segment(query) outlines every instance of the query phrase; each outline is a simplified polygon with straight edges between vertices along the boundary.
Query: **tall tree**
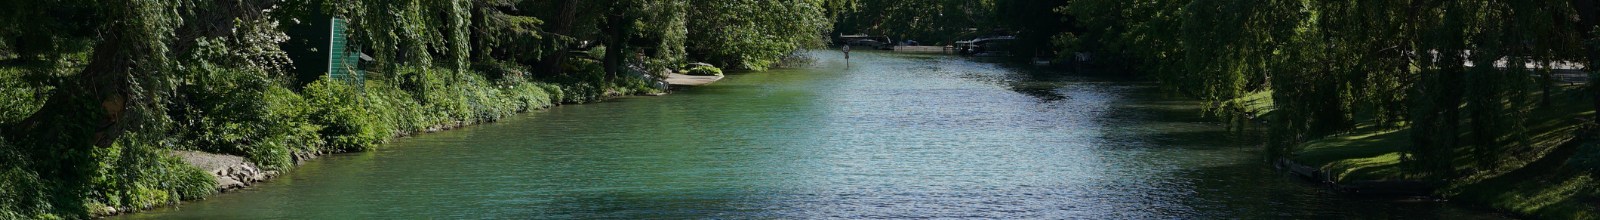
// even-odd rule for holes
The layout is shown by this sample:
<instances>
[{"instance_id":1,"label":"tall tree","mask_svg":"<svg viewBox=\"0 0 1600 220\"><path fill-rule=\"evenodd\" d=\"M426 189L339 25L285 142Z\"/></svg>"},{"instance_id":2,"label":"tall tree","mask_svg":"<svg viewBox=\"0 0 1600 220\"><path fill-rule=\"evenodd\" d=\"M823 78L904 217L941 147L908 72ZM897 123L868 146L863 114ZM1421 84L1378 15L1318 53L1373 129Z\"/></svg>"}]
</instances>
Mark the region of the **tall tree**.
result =
<instances>
[{"instance_id":1,"label":"tall tree","mask_svg":"<svg viewBox=\"0 0 1600 220\"><path fill-rule=\"evenodd\" d=\"M688 35L685 45L690 59L703 61L734 69L762 70L774 65L797 50L821 45L822 36L831 26L819 1L696 0L691 2L688 17Z\"/></svg>"},{"instance_id":2,"label":"tall tree","mask_svg":"<svg viewBox=\"0 0 1600 220\"><path fill-rule=\"evenodd\" d=\"M184 63L195 63L193 54L217 41L209 40L232 37L242 32L271 30L250 25L270 23L269 13L279 2L268 0L213 2L207 1L166 1L144 0L118 1L63 0L59 1L8 1L0 4L7 16L0 16L0 32L9 42L25 42L16 51L19 58L47 62L58 62L77 54L85 54L81 68L69 68L73 73L54 83L55 91L40 109L21 121L3 126L5 139L18 146L25 146L26 158L32 159L26 166L52 184L54 199L51 203L63 215L74 218L86 217L85 200L79 195L88 195L90 182L101 172L96 152L114 146L129 133L160 135L167 121L165 108ZM238 47L249 47L241 43L279 43L275 41L232 40L219 42ZM53 67L31 69L34 74L52 74ZM242 65L261 57L235 56L226 58L245 61ZM260 63L257 68L270 68L277 65ZM144 178L139 176L118 176L133 179Z\"/></svg>"}]
</instances>

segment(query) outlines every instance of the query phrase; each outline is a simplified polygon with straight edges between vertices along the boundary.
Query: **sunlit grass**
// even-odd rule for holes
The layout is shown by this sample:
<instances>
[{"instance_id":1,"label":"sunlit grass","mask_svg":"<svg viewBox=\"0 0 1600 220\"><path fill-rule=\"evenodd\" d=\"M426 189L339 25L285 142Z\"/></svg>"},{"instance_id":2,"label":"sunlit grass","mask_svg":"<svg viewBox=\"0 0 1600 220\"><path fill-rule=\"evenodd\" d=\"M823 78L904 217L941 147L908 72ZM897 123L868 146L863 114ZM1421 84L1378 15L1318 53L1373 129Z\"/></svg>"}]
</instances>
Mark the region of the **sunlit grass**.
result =
<instances>
[{"instance_id":1,"label":"sunlit grass","mask_svg":"<svg viewBox=\"0 0 1600 220\"><path fill-rule=\"evenodd\" d=\"M1338 171L1330 173L1336 181L1344 182L1346 180L1400 180L1402 177L1402 173L1398 167L1400 162L1400 153L1395 152L1385 154L1373 157L1355 158L1335 161L1322 166L1323 170Z\"/></svg>"},{"instance_id":2,"label":"sunlit grass","mask_svg":"<svg viewBox=\"0 0 1600 220\"><path fill-rule=\"evenodd\" d=\"M1274 108L1274 102L1272 98L1273 91L1268 90L1249 93L1241 97L1233 99L1232 102L1236 103L1245 112L1253 114L1259 117L1264 117L1273 112Z\"/></svg>"},{"instance_id":3,"label":"sunlit grass","mask_svg":"<svg viewBox=\"0 0 1600 220\"><path fill-rule=\"evenodd\" d=\"M1549 106L1530 106L1525 130L1528 140L1525 145L1511 147L1490 167L1475 167L1472 153L1465 147L1455 155L1454 162L1467 175L1447 181L1436 193L1450 199L1533 217L1571 219L1596 218L1596 205L1589 201L1596 197L1597 183L1591 175L1571 168L1565 164L1581 144L1572 142L1582 119L1593 117L1594 112L1583 98L1581 88L1568 86L1560 88L1554 93ZM1406 169L1402 157L1411 146L1411 134L1408 129L1386 129L1373 126L1370 119L1363 119L1355 131L1313 140L1301 144L1291 159L1302 164L1318 168L1332 176L1333 180L1340 183L1363 181L1421 180ZM1243 101L1252 109L1270 109L1270 107L1252 106ZM1473 134L1463 133L1463 138Z\"/></svg>"},{"instance_id":4,"label":"sunlit grass","mask_svg":"<svg viewBox=\"0 0 1600 220\"><path fill-rule=\"evenodd\" d=\"M1292 158L1297 161L1310 165L1321 165L1339 163L1345 160L1363 160L1401 152L1408 146L1409 130L1387 130L1381 131L1358 132L1354 134L1334 136L1310 141L1300 147L1301 151ZM1357 162L1344 162L1348 164Z\"/></svg>"}]
</instances>

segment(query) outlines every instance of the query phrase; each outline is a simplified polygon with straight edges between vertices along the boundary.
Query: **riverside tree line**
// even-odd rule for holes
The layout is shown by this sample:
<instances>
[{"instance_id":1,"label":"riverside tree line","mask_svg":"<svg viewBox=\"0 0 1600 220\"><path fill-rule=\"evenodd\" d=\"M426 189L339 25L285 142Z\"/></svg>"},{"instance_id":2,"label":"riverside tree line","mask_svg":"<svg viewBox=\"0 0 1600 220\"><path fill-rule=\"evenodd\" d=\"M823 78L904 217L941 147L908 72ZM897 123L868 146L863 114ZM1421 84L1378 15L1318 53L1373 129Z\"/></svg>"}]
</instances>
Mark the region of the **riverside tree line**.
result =
<instances>
[{"instance_id":1,"label":"riverside tree line","mask_svg":"<svg viewBox=\"0 0 1600 220\"><path fill-rule=\"evenodd\" d=\"M1593 68L1600 65L1599 15L1596 0L1497 1L1493 0L1354 0L1330 1L1270 0L1073 0L1057 10L1073 22L1074 30L1053 37L1062 54L1087 53L1101 66L1155 79L1169 92L1206 100L1217 114L1238 126L1264 120L1270 137L1267 146L1271 159L1295 157L1308 143L1335 136L1355 139L1394 130L1409 133L1396 141L1365 145L1399 145L1399 173L1389 176L1443 187L1434 195L1451 196L1471 188L1470 184L1502 178L1509 184L1532 184L1551 189L1578 182L1573 190L1539 197L1496 196L1509 205L1484 204L1520 214L1536 214L1547 205L1594 198L1596 187L1590 176L1600 151L1589 144L1596 134L1575 132L1594 125L1593 111L1600 108L1600 80ZM1512 170L1546 170L1550 167L1573 181L1547 181L1534 178L1517 179ZM1572 86L1559 82L1555 74L1564 71L1588 75L1588 85ZM1254 109L1262 101L1270 103L1270 115L1253 120L1237 111ZM1511 187L1479 187L1491 191L1508 192L1522 190ZM1269 98L1253 101L1249 96L1269 93ZM1538 167L1530 161L1552 161Z\"/></svg>"},{"instance_id":2,"label":"riverside tree line","mask_svg":"<svg viewBox=\"0 0 1600 220\"><path fill-rule=\"evenodd\" d=\"M229 1L185 0L43 0L0 2L0 219L77 218L152 207L210 195L214 190L212 177L168 154L173 150L194 150L243 156L266 169L279 170L318 154L369 150L392 137L494 120L514 113L556 104L594 101L605 96L660 92L653 79L657 74L693 62L706 62L733 69L760 70L780 64L800 49L819 46L832 21L829 14L849 4L831 0L758 1L752 0L640 0L597 1L557 0L251 0ZM351 48L372 58L362 62L366 80L341 80L326 78L324 67L295 65L314 61L315 45L326 45L326 29L310 28L333 17L348 20Z\"/></svg>"},{"instance_id":3,"label":"riverside tree line","mask_svg":"<svg viewBox=\"0 0 1600 220\"><path fill-rule=\"evenodd\" d=\"M882 35L939 43L997 34L1016 35L1018 47L1008 49L1021 58L1049 58L1082 64L1092 71L1154 80L1169 94L1205 100L1211 113L1236 128L1261 127L1268 133L1267 156L1269 160L1319 161L1309 165L1337 174L1378 173L1357 179L1418 182L1438 188L1431 194L1442 197L1481 197L1479 205L1539 217L1583 216L1585 200L1600 197L1600 186L1591 175L1600 167L1600 147L1594 146L1595 111L1600 108L1600 79L1593 67L1600 66L1600 3L1590 0L1497 1L1493 0L1350 0L1328 1L1276 0L1068 0L1036 1L858 0L858 5L876 13L845 14L835 26L838 32ZM1571 75L1588 76L1587 82L1572 82ZM1356 153L1323 153L1329 148Z\"/></svg>"},{"instance_id":4,"label":"riverside tree line","mask_svg":"<svg viewBox=\"0 0 1600 220\"><path fill-rule=\"evenodd\" d=\"M799 49L820 46L825 35L866 33L939 44L1000 32L1018 35L1017 54L1074 60L1087 53L1089 65L1158 81L1168 92L1206 100L1216 114L1237 126L1262 120L1271 134L1267 152L1274 158L1292 157L1307 141L1379 130L1410 132L1401 155L1405 178L1439 182L1487 178L1547 155L1566 157L1581 169L1600 166L1600 151L1582 142L1594 134L1578 134L1573 142L1585 146L1575 154L1557 154L1534 134L1557 105L1585 105L1579 116L1600 107L1600 86L1559 86L1554 74L1564 62L1600 66L1596 1L1583 0L1488 1L1401 0L1299 1L1275 0L625 0L608 1L546 0L40 0L0 2L0 218L83 218L116 210L141 209L209 195L214 190L211 176L167 154L174 149L240 155L267 169L280 170L318 154L369 150L393 137L498 119L517 112L558 104L596 101L604 96L658 92L650 77L689 62L705 62L730 69L761 70L782 64ZM303 54L326 41L314 41L327 17L348 20L353 49L369 55L364 82L330 79ZM1252 110L1258 94L1266 94L1272 114L1253 120L1237 111ZM1557 124L1568 127L1593 124L1593 119Z\"/></svg>"},{"instance_id":5,"label":"riverside tree line","mask_svg":"<svg viewBox=\"0 0 1600 220\"><path fill-rule=\"evenodd\" d=\"M1582 95L1590 100L1571 100L1553 96L1559 86L1552 81L1555 68L1567 63L1593 64L1600 59L1600 46L1595 37L1596 9L1593 1L1344 1L1221 1L1193 0L1111 1L1077 0L1059 10L1076 19L1084 31L1059 35L1055 40L1065 51L1093 53L1101 62L1127 63L1130 71L1157 79L1171 92L1210 100L1216 109L1242 108L1237 99L1255 92L1270 92L1277 116L1269 118L1272 134L1271 152L1281 156L1306 139L1352 131L1363 124L1413 130L1412 148L1405 157L1418 175L1440 178L1464 176L1463 161L1451 161L1459 154L1475 154L1472 158L1491 161L1524 144L1529 108L1560 102L1593 102L1598 91L1591 87ZM1495 166L1491 163L1476 163L1469 166Z\"/></svg>"}]
</instances>

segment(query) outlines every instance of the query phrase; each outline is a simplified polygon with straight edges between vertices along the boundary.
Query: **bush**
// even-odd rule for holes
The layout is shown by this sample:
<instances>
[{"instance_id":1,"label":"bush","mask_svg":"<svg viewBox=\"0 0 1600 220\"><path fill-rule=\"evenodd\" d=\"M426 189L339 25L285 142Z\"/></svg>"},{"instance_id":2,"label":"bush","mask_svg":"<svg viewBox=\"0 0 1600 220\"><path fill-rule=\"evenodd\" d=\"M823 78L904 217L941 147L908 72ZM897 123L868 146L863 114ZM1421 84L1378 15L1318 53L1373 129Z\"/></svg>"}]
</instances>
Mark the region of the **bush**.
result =
<instances>
[{"instance_id":1,"label":"bush","mask_svg":"<svg viewBox=\"0 0 1600 220\"><path fill-rule=\"evenodd\" d=\"M551 101L556 99L547 89L550 85L543 83L517 82L506 85L501 91L503 98L514 104L515 111L520 112L550 107L555 103Z\"/></svg>"},{"instance_id":2,"label":"bush","mask_svg":"<svg viewBox=\"0 0 1600 220\"><path fill-rule=\"evenodd\" d=\"M399 89L409 93L412 97L423 109L425 124L434 125L453 124L456 120L469 118L473 113L464 96L466 95L463 87L459 87L460 74L452 70L420 68L407 68L398 68L395 73L397 81L396 85Z\"/></svg>"},{"instance_id":3,"label":"bush","mask_svg":"<svg viewBox=\"0 0 1600 220\"><path fill-rule=\"evenodd\" d=\"M548 96L550 104L555 104L564 103L568 99L564 90L560 85L548 83L537 83L536 86L542 89Z\"/></svg>"},{"instance_id":4,"label":"bush","mask_svg":"<svg viewBox=\"0 0 1600 220\"><path fill-rule=\"evenodd\" d=\"M503 96L502 90L493 85L489 82L480 74L462 74L465 75L456 87L462 88L461 95L466 106L473 114L466 117L458 118L459 120L473 123L495 121L520 111L512 100Z\"/></svg>"},{"instance_id":5,"label":"bush","mask_svg":"<svg viewBox=\"0 0 1600 220\"><path fill-rule=\"evenodd\" d=\"M28 116L39 109L45 101L43 96L38 94L47 94L51 89L45 86L33 85L23 78L24 70L18 68L0 67L0 124L18 121Z\"/></svg>"},{"instance_id":6,"label":"bush","mask_svg":"<svg viewBox=\"0 0 1600 220\"><path fill-rule=\"evenodd\" d=\"M48 211L52 210L50 201L47 196L50 191L44 182L36 172L24 169L28 158L16 149L6 143L4 139L0 137L0 219L41 219L54 218Z\"/></svg>"},{"instance_id":7,"label":"bush","mask_svg":"<svg viewBox=\"0 0 1600 220\"><path fill-rule=\"evenodd\" d=\"M304 92L311 110L310 121L314 124L321 126L320 135L327 145L326 149L335 152L345 152L370 150L393 134L392 123L384 123L381 118L377 116L387 112L394 112L388 103L374 103L366 101L362 94L347 82L323 78L308 85ZM383 94L379 92L367 95Z\"/></svg>"},{"instance_id":8,"label":"bush","mask_svg":"<svg viewBox=\"0 0 1600 220\"><path fill-rule=\"evenodd\" d=\"M310 122L310 116L312 109L303 97L285 88L273 86L264 93L262 100L266 102L265 120L261 121L264 125L267 134L262 136L259 147L247 151L249 158L265 169L283 169L292 164L297 157L307 157L318 153L324 142L318 134L322 127Z\"/></svg>"},{"instance_id":9,"label":"bush","mask_svg":"<svg viewBox=\"0 0 1600 220\"><path fill-rule=\"evenodd\" d=\"M100 207L108 206L123 210L148 209L163 205L173 204L184 199L195 199L210 195L215 191L215 181L211 175L183 162L180 158L167 154L168 150L159 147L160 140L166 139L160 135L141 133L130 133L109 147L93 149L93 154L98 166L89 183L90 198L85 206L89 210L96 210Z\"/></svg>"},{"instance_id":10,"label":"bush","mask_svg":"<svg viewBox=\"0 0 1600 220\"><path fill-rule=\"evenodd\" d=\"M169 108L176 125L174 133L178 134L181 148L195 149L209 152L242 155L266 169L280 169L292 164L294 155L316 151L316 146L322 143L315 134L321 128L308 122L309 109L303 98L291 91L275 84L262 72L216 68L208 64L200 64L187 73L188 83L178 87L177 101L171 104Z\"/></svg>"},{"instance_id":11,"label":"bush","mask_svg":"<svg viewBox=\"0 0 1600 220\"><path fill-rule=\"evenodd\" d=\"M697 66L692 68L687 71L687 75L698 76L722 76L723 74L722 70L716 67L712 66Z\"/></svg>"}]
</instances>

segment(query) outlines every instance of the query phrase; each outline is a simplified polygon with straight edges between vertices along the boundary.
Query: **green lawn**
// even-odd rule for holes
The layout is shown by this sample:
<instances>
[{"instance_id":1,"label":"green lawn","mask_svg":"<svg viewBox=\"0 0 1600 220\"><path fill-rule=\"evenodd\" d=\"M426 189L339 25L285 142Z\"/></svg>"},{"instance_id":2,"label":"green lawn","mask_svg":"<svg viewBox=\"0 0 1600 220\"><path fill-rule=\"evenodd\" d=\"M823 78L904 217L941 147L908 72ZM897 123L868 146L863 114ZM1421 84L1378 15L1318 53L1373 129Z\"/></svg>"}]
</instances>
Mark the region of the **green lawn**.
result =
<instances>
[{"instance_id":1,"label":"green lawn","mask_svg":"<svg viewBox=\"0 0 1600 220\"><path fill-rule=\"evenodd\" d=\"M1497 161L1498 168L1479 171L1458 179L1450 180L1436 192L1443 197L1475 206L1486 207L1521 215L1545 218L1595 218L1597 183L1589 173L1576 171L1565 163L1584 144L1573 142L1574 133L1583 118L1593 117L1594 112L1575 87L1566 87L1551 96L1551 106L1533 106L1526 124L1530 141L1526 147L1511 150L1510 156ZM1415 176L1408 174L1401 163L1401 157L1410 146L1411 134L1408 129L1379 129L1366 120L1353 132L1311 140L1299 146L1291 160L1326 171L1339 183L1380 180L1418 180ZM1471 164L1470 154L1462 153L1455 164ZM1255 107L1263 110L1271 107Z\"/></svg>"}]
</instances>

